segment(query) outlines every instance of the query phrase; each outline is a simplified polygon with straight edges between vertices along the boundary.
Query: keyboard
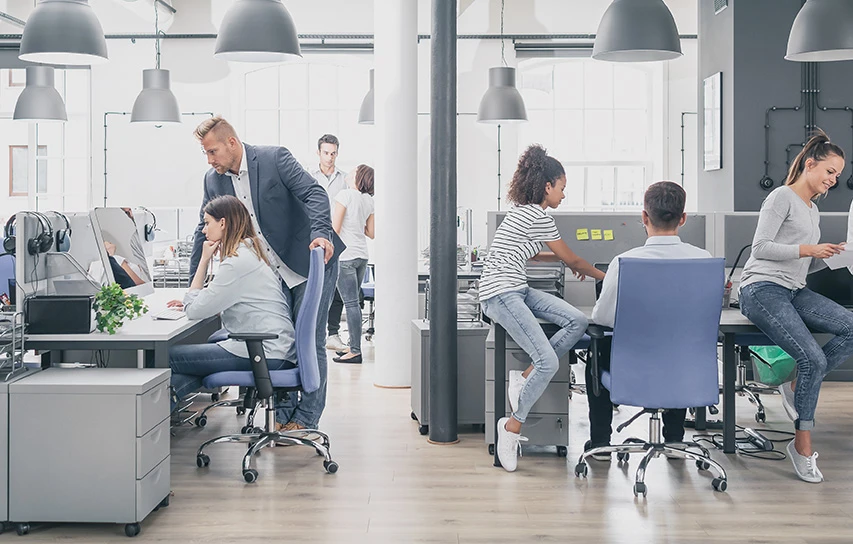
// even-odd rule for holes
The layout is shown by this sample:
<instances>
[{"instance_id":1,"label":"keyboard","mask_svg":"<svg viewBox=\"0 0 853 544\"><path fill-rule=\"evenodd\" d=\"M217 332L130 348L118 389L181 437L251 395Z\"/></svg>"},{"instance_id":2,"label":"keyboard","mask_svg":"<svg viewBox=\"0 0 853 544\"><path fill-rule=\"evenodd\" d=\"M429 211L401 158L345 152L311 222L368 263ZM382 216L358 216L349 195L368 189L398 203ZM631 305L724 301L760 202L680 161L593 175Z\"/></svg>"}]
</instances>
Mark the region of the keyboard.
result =
<instances>
[{"instance_id":1,"label":"keyboard","mask_svg":"<svg viewBox=\"0 0 853 544\"><path fill-rule=\"evenodd\" d=\"M152 314L151 313L151 317L156 320L177 320L185 317L185 313L180 310L168 308Z\"/></svg>"}]
</instances>

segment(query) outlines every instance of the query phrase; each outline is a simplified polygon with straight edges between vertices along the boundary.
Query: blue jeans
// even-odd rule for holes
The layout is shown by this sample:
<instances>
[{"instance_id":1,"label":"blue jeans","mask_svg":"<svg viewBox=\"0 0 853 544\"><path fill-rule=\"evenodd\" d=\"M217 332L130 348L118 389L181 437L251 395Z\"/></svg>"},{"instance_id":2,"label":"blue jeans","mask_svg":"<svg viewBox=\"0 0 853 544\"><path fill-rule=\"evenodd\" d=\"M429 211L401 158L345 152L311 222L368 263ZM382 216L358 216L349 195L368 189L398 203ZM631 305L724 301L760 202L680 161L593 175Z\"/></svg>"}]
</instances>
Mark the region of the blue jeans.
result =
<instances>
[{"instance_id":1,"label":"blue jeans","mask_svg":"<svg viewBox=\"0 0 853 544\"><path fill-rule=\"evenodd\" d=\"M797 374L794 404L800 418L794 423L797 430L810 430L815 427L814 416L822 382L827 374L853 355L853 313L829 299L806 288L795 290L788 289L773 282L765 281L747 285L740 289L740 304L743 315L750 319L769 339L795 359L797 364ZM831 334L835 336L821 348L809 330Z\"/></svg>"},{"instance_id":2,"label":"blue jeans","mask_svg":"<svg viewBox=\"0 0 853 544\"><path fill-rule=\"evenodd\" d=\"M315 338L320 379L320 386L317 391L310 393L301 393L299 401L293 393L284 404L276 410L276 420L283 424L292 421L308 428L317 428L326 403L328 364L325 345L327 323L330 305L335 292L338 273L339 263L337 259L333 259L326 264L324 272L324 281L317 321ZM290 290L283 285L284 294L289 307L293 308L293 315L297 316L305 293L306 281Z\"/></svg>"},{"instance_id":3,"label":"blue jeans","mask_svg":"<svg viewBox=\"0 0 853 544\"><path fill-rule=\"evenodd\" d=\"M558 369L559 359L569 352L583 335L588 325L588 321L584 314L563 300L552 295L527 287L520 290L509 291L481 301L484 313L490 318L503 326L515 342L531 357L533 368L520 393L517 410L512 415L519 422L524 423L531 408L541 396ZM549 340L536 318L544 319L561 327Z\"/></svg>"},{"instance_id":4,"label":"blue jeans","mask_svg":"<svg viewBox=\"0 0 853 544\"><path fill-rule=\"evenodd\" d=\"M358 258L352 260L340 261L340 271L337 282L337 287L346 310L346 314L350 352L354 354L361 354L362 313L359 300L360 288L367 268L367 259Z\"/></svg>"},{"instance_id":5,"label":"blue jeans","mask_svg":"<svg viewBox=\"0 0 853 544\"><path fill-rule=\"evenodd\" d=\"M201 344L176 345L169 348L170 367L172 372L171 383L178 399L201 388L203 378L214 373L229 371L252 371L250 359L240 357L229 352L217 344ZM270 370L277 370L286 367L285 361L276 359L267 359L267 365Z\"/></svg>"}]
</instances>

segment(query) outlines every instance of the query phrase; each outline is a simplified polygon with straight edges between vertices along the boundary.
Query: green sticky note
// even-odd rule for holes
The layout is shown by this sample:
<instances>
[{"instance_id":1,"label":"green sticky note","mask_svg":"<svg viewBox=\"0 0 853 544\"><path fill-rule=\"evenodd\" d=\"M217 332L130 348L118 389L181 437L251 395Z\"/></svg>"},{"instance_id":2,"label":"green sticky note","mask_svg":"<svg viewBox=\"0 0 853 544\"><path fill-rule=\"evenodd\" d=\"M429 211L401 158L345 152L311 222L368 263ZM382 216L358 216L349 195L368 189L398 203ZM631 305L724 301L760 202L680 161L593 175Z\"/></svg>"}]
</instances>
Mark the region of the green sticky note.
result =
<instances>
[{"instance_id":1,"label":"green sticky note","mask_svg":"<svg viewBox=\"0 0 853 544\"><path fill-rule=\"evenodd\" d=\"M606 241L610 241L614 240L614 237L613 230L604 230L604 240Z\"/></svg>"},{"instance_id":2,"label":"green sticky note","mask_svg":"<svg viewBox=\"0 0 853 544\"><path fill-rule=\"evenodd\" d=\"M591 239L594 240L601 240L602 238L602 231L599 229L592 229L591 232Z\"/></svg>"},{"instance_id":3,"label":"green sticky note","mask_svg":"<svg viewBox=\"0 0 853 544\"><path fill-rule=\"evenodd\" d=\"M579 240L589 240L589 233L588 229L583 228L585 229L577 229L576 236L578 241Z\"/></svg>"}]
</instances>

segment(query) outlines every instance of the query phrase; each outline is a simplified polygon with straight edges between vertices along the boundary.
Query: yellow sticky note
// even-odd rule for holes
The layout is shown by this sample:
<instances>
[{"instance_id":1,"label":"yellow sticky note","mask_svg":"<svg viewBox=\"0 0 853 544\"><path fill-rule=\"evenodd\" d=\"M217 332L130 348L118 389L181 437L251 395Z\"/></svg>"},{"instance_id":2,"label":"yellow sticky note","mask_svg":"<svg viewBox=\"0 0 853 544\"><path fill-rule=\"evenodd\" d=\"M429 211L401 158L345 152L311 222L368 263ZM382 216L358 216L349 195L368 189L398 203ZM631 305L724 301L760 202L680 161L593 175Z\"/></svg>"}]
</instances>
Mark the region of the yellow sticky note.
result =
<instances>
[{"instance_id":1,"label":"yellow sticky note","mask_svg":"<svg viewBox=\"0 0 853 544\"><path fill-rule=\"evenodd\" d=\"M602 231L599 229L592 229L591 232L591 239L594 240L601 240L602 238Z\"/></svg>"},{"instance_id":2,"label":"yellow sticky note","mask_svg":"<svg viewBox=\"0 0 853 544\"><path fill-rule=\"evenodd\" d=\"M614 240L614 237L613 230L604 230L604 240L606 241L610 241Z\"/></svg>"},{"instance_id":3,"label":"yellow sticky note","mask_svg":"<svg viewBox=\"0 0 853 544\"><path fill-rule=\"evenodd\" d=\"M579 240L589 240L589 233L588 229L577 229L576 236L578 241Z\"/></svg>"}]
</instances>

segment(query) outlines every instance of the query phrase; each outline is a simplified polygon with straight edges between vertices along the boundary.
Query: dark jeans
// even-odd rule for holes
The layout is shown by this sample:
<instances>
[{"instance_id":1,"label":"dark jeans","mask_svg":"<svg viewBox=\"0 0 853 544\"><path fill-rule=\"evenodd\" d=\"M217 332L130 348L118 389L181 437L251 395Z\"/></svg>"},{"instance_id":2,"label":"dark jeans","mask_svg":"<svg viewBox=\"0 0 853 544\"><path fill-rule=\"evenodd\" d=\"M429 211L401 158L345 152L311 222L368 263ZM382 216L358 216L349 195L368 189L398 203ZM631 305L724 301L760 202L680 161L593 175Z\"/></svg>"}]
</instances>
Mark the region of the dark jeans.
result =
<instances>
[{"instance_id":1,"label":"dark jeans","mask_svg":"<svg viewBox=\"0 0 853 544\"><path fill-rule=\"evenodd\" d=\"M343 308L344 308L344 303L340 292L336 289L334 293L330 308L329 307L328 324L328 335L331 336L339 334Z\"/></svg>"},{"instance_id":2,"label":"dark jeans","mask_svg":"<svg viewBox=\"0 0 853 544\"><path fill-rule=\"evenodd\" d=\"M340 261L340 268L337 293L343 298L346 311L350 352L354 354L361 354L362 311L359 304L361 285L367 268L367 259L359 259Z\"/></svg>"},{"instance_id":3,"label":"dark jeans","mask_svg":"<svg viewBox=\"0 0 853 544\"><path fill-rule=\"evenodd\" d=\"M609 445L612 431L613 407L609 391L602 386L598 397L592 393L592 385L593 381L591 363L587 363L585 373L589 410L590 440L592 447ZM663 426L663 437L665 442L682 442L684 437L684 423L686 416L686 409L673 409L664 411L662 416ZM611 339L607 339L597 342L599 350L598 355L599 371L610 370Z\"/></svg>"},{"instance_id":4,"label":"dark jeans","mask_svg":"<svg viewBox=\"0 0 853 544\"><path fill-rule=\"evenodd\" d=\"M747 317L773 342L797 361L797 375L794 401L799 418L795 423L796 429L805 431L815 428L814 416L823 379L827 374L853 355L853 313L833 301L806 288L795 290L788 289L773 282L766 281L749 284L740 289L740 304L742 313ZM813 337L812 331L834 335L822 348Z\"/></svg>"}]
</instances>

